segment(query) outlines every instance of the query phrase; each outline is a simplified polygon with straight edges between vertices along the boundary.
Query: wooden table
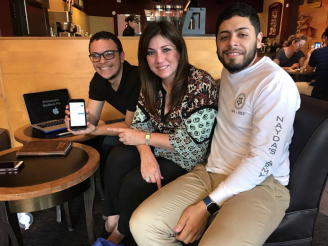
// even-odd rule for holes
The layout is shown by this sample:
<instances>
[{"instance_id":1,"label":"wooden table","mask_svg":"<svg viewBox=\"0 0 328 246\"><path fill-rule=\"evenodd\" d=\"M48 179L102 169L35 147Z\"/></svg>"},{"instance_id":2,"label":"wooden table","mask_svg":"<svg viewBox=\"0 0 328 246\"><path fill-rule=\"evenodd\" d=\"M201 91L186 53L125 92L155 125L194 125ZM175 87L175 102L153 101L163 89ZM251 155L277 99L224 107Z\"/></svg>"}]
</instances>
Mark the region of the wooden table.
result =
<instances>
[{"instance_id":1,"label":"wooden table","mask_svg":"<svg viewBox=\"0 0 328 246\"><path fill-rule=\"evenodd\" d=\"M16 153L21 147L14 148L0 152L0 161L19 160L24 160L24 167L16 173L10 173L0 174L0 207L1 223L3 224L5 233L4 238L5 246L10 245L10 241L16 246L22 246L23 242L16 213L37 211L53 207L66 202L82 194L84 195L85 211L86 215L87 229L90 245L94 243L94 232L93 205L95 193L94 178L93 176L99 166L99 153L91 147L73 142L73 146L66 156L21 157L16 157Z\"/></svg>"},{"instance_id":2,"label":"wooden table","mask_svg":"<svg viewBox=\"0 0 328 246\"><path fill-rule=\"evenodd\" d=\"M42 132L35 129L28 124L21 127L17 129L14 133L15 140L23 144L25 144L30 141L35 141L45 139L49 139L56 140L56 139L60 140L64 139L65 140L69 140L73 142L83 142L91 139L95 137L94 135L73 135L71 134L60 137L57 136L57 134L62 132L66 132L68 130L64 130L46 134Z\"/></svg>"},{"instance_id":3,"label":"wooden table","mask_svg":"<svg viewBox=\"0 0 328 246\"><path fill-rule=\"evenodd\" d=\"M287 69L289 70L285 70L288 74L292 75L296 78L295 82L310 82L311 80L311 76L316 74L314 73L316 72L310 72L312 73L305 72L301 73L300 70L295 70Z\"/></svg>"},{"instance_id":4,"label":"wooden table","mask_svg":"<svg viewBox=\"0 0 328 246\"><path fill-rule=\"evenodd\" d=\"M56 135L63 132L67 132L67 130L56 131L56 132L46 134L33 128L30 124L27 124L19 128L15 131L14 136L15 140L23 144L25 144L30 141L51 140L68 140L73 142L82 143L86 141L90 140L96 137L95 135L75 135L71 134L59 137ZM98 170L96 174L96 181L97 189L99 193L102 200L104 200L105 199L103 190L101 185L100 170ZM58 207L57 210L57 221L59 222L61 221L60 212L60 207ZM104 121L100 120L98 124L99 125L104 125L105 123Z\"/></svg>"}]
</instances>

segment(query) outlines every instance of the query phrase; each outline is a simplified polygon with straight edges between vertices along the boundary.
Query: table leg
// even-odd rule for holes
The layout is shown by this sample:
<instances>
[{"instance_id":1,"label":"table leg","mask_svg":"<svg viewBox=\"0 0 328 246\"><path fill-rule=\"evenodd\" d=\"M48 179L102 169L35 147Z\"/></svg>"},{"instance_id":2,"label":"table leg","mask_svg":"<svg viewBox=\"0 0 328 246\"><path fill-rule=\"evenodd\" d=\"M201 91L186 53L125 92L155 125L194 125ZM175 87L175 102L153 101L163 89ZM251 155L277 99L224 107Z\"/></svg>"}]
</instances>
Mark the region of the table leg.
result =
<instances>
[{"instance_id":1,"label":"table leg","mask_svg":"<svg viewBox=\"0 0 328 246\"><path fill-rule=\"evenodd\" d=\"M94 223L93 210L93 206L95 194L95 188L94 175L92 175L89 179L90 183L90 187L84 192L84 199L85 209L86 219L87 229L90 245L91 245L94 243L95 239L94 234L95 236L94 229Z\"/></svg>"},{"instance_id":2,"label":"table leg","mask_svg":"<svg viewBox=\"0 0 328 246\"><path fill-rule=\"evenodd\" d=\"M73 231L72 223L71 222L71 218L70 216L69 205L67 201L65 204L64 202L64 206L65 216L68 228L69 231Z\"/></svg>"},{"instance_id":3,"label":"table leg","mask_svg":"<svg viewBox=\"0 0 328 246\"><path fill-rule=\"evenodd\" d=\"M61 215L61 205L57 205L56 208L57 223L61 223L62 216Z\"/></svg>"},{"instance_id":4,"label":"table leg","mask_svg":"<svg viewBox=\"0 0 328 246\"><path fill-rule=\"evenodd\" d=\"M4 237L4 244L5 246L9 246L10 242L15 246L23 246L23 242L18 221L17 214L15 213L10 213L8 202L5 202L1 201L0 204L0 211L1 221L4 227L5 234Z\"/></svg>"}]
</instances>

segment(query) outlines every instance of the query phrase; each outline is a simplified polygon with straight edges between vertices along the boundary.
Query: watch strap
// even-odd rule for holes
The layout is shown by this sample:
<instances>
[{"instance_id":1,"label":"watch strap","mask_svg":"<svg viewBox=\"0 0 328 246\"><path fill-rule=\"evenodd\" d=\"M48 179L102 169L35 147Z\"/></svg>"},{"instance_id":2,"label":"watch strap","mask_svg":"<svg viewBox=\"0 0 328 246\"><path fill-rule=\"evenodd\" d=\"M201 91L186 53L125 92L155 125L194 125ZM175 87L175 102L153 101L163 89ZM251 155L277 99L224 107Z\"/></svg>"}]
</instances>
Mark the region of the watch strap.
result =
<instances>
[{"instance_id":1,"label":"watch strap","mask_svg":"<svg viewBox=\"0 0 328 246\"><path fill-rule=\"evenodd\" d=\"M206 206L206 208L211 215L215 215L220 209L221 207L217 204L214 202L213 202L209 196L208 196L203 199L203 200Z\"/></svg>"}]
</instances>

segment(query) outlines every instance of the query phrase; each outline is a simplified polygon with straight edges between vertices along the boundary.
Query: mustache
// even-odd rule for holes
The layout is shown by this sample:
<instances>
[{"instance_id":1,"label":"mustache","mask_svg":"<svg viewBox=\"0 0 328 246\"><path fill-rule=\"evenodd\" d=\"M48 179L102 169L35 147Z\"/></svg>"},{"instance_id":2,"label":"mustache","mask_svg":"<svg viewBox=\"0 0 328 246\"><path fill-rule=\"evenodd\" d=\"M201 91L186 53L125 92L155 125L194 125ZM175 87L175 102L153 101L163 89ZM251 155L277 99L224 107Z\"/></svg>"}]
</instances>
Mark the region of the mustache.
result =
<instances>
[{"instance_id":1,"label":"mustache","mask_svg":"<svg viewBox=\"0 0 328 246\"><path fill-rule=\"evenodd\" d=\"M234 52L239 53L243 53L241 54L246 53L244 51L237 49L226 49L225 51L224 49L222 53L224 54L231 53L231 52L234 53Z\"/></svg>"}]
</instances>

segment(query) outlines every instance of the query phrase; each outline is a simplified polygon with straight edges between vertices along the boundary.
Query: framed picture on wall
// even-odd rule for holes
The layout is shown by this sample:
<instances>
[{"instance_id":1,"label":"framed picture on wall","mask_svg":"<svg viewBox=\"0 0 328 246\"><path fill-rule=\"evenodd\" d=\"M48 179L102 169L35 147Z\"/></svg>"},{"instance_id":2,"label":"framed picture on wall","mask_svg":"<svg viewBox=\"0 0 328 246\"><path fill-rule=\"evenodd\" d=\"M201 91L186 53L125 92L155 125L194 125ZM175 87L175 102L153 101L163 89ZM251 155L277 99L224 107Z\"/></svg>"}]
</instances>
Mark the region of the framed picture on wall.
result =
<instances>
[{"instance_id":1,"label":"framed picture on wall","mask_svg":"<svg viewBox=\"0 0 328 246\"><path fill-rule=\"evenodd\" d=\"M282 3L278 2L274 3L269 6L268 17L268 25L267 36L271 38L272 36L273 38L275 37L279 34L280 28L280 24L282 8Z\"/></svg>"}]
</instances>

